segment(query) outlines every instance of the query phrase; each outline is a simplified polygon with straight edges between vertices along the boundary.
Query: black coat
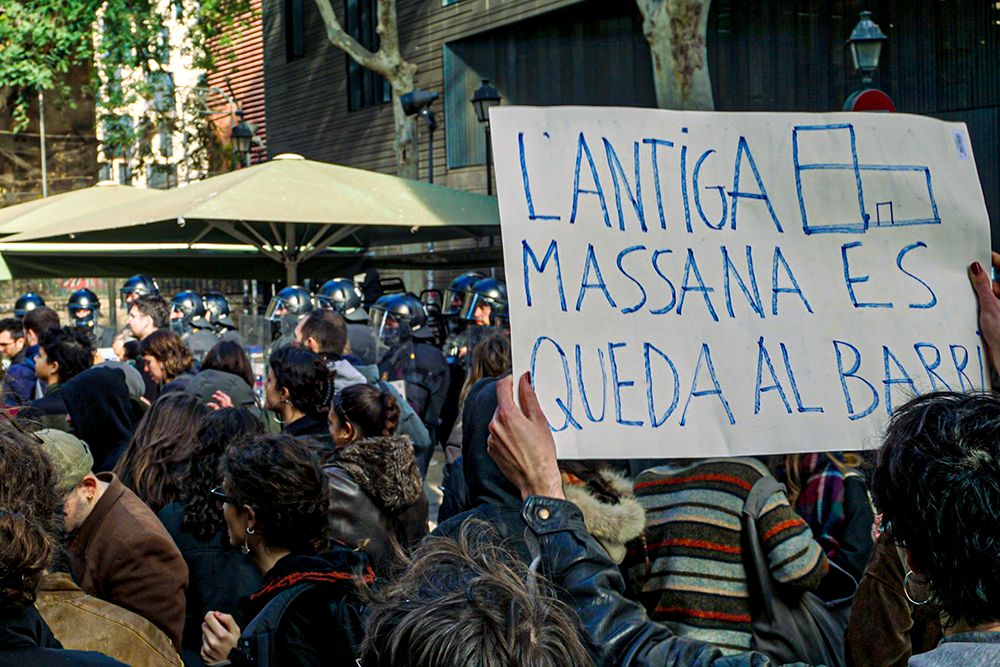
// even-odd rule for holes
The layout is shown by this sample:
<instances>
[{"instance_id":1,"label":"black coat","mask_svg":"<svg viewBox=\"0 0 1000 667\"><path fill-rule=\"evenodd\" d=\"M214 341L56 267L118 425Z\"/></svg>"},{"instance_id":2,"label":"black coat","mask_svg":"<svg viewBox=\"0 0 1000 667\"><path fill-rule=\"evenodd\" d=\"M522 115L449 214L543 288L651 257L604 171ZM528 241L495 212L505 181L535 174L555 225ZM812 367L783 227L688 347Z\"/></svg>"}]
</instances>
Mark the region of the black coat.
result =
<instances>
[{"instance_id":1,"label":"black coat","mask_svg":"<svg viewBox=\"0 0 1000 667\"><path fill-rule=\"evenodd\" d=\"M176 544L188 567L189 577L186 599L185 621L182 640L183 660L188 667L199 667L205 664L200 656L202 641L201 626L208 611L219 611L233 615L240 627L244 627L249 618L243 616L249 597L259 589L262 581L261 573L252 559L230 544L226 527L223 521L213 537L203 541L182 526L185 508L185 503L173 503L160 510L158 517Z\"/></svg>"},{"instance_id":2,"label":"black coat","mask_svg":"<svg viewBox=\"0 0 1000 667\"><path fill-rule=\"evenodd\" d=\"M315 585L295 600L283 615L275 633L276 664L282 667L337 667L352 666L360 655L359 648L363 639L362 606L356 587L363 581L371 584L374 578L364 556L344 548L336 549L316 556L290 555L283 557L265 574L262 588L251 597L248 609L249 615L257 616L276 596L299 584L307 583ZM235 648L228 657L236 664L255 664Z\"/></svg>"},{"instance_id":3,"label":"black coat","mask_svg":"<svg viewBox=\"0 0 1000 667\"><path fill-rule=\"evenodd\" d=\"M497 378L486 378L476 383L469 391L462 416L463 430L462 474L468 490L470 507L455 507L460 513L443 520L433 534L448 536L455 535L467 518L475 518L489 522L497 529L503 538L511 540L511 546L526 562L530 562L523 536L524 524L520 516L521 494L517 487L505 478L488 452L487 441L489 434L489 424L498 405L496 394Z\"/></svg>"},{"instance_id":4,"label":"black coat","mask_svg":"<svg viewBox=\"0 0 1000 667\"><path fill-rule=\"evenodd\" d=\"M311 436L315 439L332 444L332 438L329 433L329 427L326 419L321 420L311 415L306 415L287 425L282 429L282 432L296 437Z\"/></svg>"},{"instance_id":5,"label":"black coat","mask_svg":"<svg viewBox=\"0 0 1000 667\"><path fill-rule=\"evenodd\" d=\"M133 421L134 415L124 372L117 368L100 366L84 371L63 385L61 391L71 422L73 433L89 445L95 462L93 472L103 472L112 470L131 439L136 425Z\"/></svg>"},{"instance_id":6,"label":"black coat","mask_svg":"<svg viewBox=\"0 0 1000 667\"><path fill-rule=\"evenodd\" d=\"M95 652L72 651L64 650L59 642L55 638L33 605L22 607L7 605L0 610L0 665L7 667L124 667L122 663Z\"/></svg>"}]
</instances>

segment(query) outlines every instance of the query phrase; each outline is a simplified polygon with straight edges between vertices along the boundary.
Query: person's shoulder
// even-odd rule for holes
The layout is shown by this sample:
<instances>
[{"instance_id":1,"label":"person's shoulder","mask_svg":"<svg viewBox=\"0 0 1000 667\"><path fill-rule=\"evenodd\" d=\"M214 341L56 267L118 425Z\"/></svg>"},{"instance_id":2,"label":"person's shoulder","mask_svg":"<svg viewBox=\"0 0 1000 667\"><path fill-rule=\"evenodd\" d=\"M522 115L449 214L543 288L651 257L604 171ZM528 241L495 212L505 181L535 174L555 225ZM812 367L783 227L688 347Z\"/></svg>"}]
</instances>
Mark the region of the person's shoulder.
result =
<instances>
[{"instance_id":1,"label":"person's shoulder","mask_svg":"<svg viewBox=\"0 0 1000 667\"><path fill-rule=\"evenodd\" d=\"M186 503L182 502L176 502L164 506L160 511L156 513L156 516L169 533L173 533L175 529L179 529L185 513Z\"/></svg>"},{"instance_id":2,"label":"person's shoulder","mask_svg":"<svg viewBox=\"0 0 1000 667\"><path fill-rule=\"evenodd\" d=\"M149 506L144 503L136 494L126 487L112 511L116 528L116 532L122 534L121 539L132 543L155 538L163 538L176 548L170 535L161 521Z\"/></svg>"}]
</instances>

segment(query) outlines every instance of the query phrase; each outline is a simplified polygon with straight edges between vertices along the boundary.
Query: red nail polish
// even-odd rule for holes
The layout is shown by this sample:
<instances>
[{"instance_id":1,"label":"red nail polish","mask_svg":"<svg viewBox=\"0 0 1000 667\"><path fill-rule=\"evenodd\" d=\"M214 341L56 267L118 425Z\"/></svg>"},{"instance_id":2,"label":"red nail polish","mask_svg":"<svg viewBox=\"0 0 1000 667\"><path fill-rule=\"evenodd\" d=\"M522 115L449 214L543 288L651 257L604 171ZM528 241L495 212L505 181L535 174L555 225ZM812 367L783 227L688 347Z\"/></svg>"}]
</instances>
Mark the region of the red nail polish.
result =
<instances>
[{"instance_id":1,"label":"red nail polish","mask_svg":"<svg viewBox=\"0 0 1000 667\"><path fill-rule=\"evenodd\" d=\"M980 264L978 262L974 262L971 267L973 275L978 275L982 272L982 268Z\"/></svg>"}]
</instances>

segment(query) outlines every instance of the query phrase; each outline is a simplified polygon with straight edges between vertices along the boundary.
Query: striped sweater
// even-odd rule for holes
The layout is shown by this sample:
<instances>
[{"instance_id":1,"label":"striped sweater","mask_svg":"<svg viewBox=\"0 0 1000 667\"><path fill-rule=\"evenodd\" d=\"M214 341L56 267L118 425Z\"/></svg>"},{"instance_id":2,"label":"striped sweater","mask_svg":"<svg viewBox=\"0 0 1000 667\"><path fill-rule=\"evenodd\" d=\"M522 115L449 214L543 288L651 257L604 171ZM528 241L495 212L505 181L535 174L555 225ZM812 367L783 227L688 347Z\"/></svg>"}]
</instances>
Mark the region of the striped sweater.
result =
<instances>
[{"instance_id":1,"label":"striped sweater","mask_svg":"<svg viewBox=\"0 0 1000 667\"><path fill-rule=\"evenodd\" d=\"M741 546L741 511L753 484L769 472L761 462L748 458L698 460L681 466L663 466L644 471L635 479L634 493L647 512L647 527L644 539L631 549L625 563L637 595L653 619L668 625L678 635L715 644L726 652L747 651L751 643L751 622L746 573ZM811 590L819 584L829 565L806 523L792 509L782 491L769 498L756 525L775 581Z\"/></svg>"}]
</instances>

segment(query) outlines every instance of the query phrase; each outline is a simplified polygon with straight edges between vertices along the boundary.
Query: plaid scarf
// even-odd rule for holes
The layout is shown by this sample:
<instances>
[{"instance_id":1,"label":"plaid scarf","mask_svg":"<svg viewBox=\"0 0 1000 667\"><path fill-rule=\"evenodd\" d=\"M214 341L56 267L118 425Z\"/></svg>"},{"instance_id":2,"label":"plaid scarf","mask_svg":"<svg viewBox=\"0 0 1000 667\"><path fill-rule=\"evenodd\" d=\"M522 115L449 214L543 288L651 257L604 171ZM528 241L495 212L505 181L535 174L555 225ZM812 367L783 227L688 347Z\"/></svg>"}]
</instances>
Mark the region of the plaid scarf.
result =
<instances>
[{"instance_id":1,"label":"plaid scarf","mask_svg":"<svg viewBox=\"0 0 1000 667\"><path fill-rule=\"evenodd\" d=\"M798 478L801 485L801 491L795 503L795 510L808 524L817 540L829 556L840 549L839 541L845 517L844 508L844 477L839 468L824 453L814 453L800 456L798 467ZM782 469L779 473L779 480L787 484L788 480L787 470ZM841 454L830 454L842 462Z\"/></svg>"}]
</instances>

